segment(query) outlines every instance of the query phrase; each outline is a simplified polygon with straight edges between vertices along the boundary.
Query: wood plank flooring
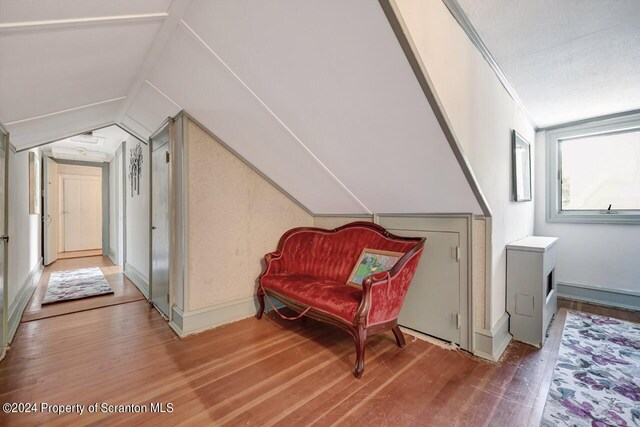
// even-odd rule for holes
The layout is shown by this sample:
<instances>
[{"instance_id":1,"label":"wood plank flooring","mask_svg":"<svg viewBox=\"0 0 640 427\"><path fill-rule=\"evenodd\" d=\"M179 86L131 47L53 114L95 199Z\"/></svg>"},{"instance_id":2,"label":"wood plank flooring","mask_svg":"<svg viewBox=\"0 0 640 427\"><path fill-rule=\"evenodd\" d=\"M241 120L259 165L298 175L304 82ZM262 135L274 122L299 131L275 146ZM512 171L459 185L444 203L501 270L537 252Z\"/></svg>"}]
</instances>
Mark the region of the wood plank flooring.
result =
<instances>
[{"instance_id":1,"label":"wood plank flooring","mask_svg":"<svg viewBox=\"0 0 640 427\"><path fill-rule=\"evenodd\" d=\"M102 249L97 249L93 250L75 251L68 252L64 252L58 253L58 259L70 259L87 257L92 256L102 256L103 252Z\"/></svg>"},{"instance_id":2,"label":"wood plank flooring","mask_svg":"<svg viewBox=\"0 0 640 427\"><path fill-rule=\"evenodd\" d=\"M138 289L122 272L122 268L113 264L107 256L96 256L71 259L60 259L45 268L36 290L28 304L21 321L25 322L87 310L128 302L143 300L144 296ZM45 294L51 273L55 271L62 271L86 268L99 267L114 290L114 294L104 295L77 300L61 302L42 306L41 304Z\"/></svg>"},{"instance_id":3,"label":"wood plank flooring","mask_svg":"<svg viewBox=\"0 0 640 427\"><path fill-rule=\"evenodd\" d=\"M548 341L541 350L519 343L512 343L501 361L493 364L462 351L450 351L407 336L407 348L398 349L391 334L374 336L368 342L365 373L359 381L351 373L355 352L350 337L338 329L309 319L286 323L269 312L261 321L251 318L181 340L170 329L155 310L144 301L130 303L22 323L4 361L0 362L0 402L33 402L55 404L126 404L173 403L173 413L114 414L106 413L57 415L44 413L26 414L0 414L0 425L129 425L260 425L305 426L309 425L442 426L515 426L538 425L555 363L567 307L639 322L640 313L564 302L552 326Z\"/></svg>"}]
</instances>

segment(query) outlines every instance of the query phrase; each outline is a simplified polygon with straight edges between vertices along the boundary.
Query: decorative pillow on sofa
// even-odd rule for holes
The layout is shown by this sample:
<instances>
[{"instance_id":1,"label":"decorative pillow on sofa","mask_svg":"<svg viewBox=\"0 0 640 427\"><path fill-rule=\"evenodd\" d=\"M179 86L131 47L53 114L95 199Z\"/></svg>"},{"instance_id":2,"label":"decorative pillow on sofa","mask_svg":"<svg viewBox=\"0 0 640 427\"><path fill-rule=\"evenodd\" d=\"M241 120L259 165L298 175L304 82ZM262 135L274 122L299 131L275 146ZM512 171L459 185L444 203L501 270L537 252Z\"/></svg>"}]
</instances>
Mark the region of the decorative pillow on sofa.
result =
<instances>
[{"instance_id":1,"label":"decorative pillow on sofa","mask_svg":"<svg viewBox=\"0 0 640 427\"><path fill-rule=\"evenodd\" d=\"M361 287L363 280L368 276L383 271L391 270L398 261L405 253L364 248L351 274L347 284L356 287Z\"/></svg>"}]
</instances>

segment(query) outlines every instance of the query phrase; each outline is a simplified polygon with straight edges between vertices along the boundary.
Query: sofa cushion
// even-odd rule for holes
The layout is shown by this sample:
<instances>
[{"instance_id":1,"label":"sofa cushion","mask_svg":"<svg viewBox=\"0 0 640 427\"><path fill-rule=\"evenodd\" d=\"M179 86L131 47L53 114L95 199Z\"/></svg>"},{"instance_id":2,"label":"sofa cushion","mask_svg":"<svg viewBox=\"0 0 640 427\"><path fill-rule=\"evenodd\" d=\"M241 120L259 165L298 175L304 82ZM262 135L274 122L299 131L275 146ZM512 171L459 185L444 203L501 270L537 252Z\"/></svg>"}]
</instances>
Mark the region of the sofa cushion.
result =
<instances>
[{"instance_id":1,"label":"sofa cushion","mask_svg":"<svg viewBox=\"0 0 640 427\"><path fill-rule=\"evenodd\" d=\"M286 274L265 275L261 280L262 284L265 289L274 291L298 302L338 317L350 323L354 323L355 315L362 298L362 290L336 281L306 275Z\"/></svg>"},{"instance_id":2,"label":"sofa cushion","mask_svg":"<svg viewBox=\"0 0 640 427\"><path fill-rule=\"evenodd\" d=\"M335 232L315 229L299 229L287 235L281 243L282 256L281 261L282 267L278 273L286 273L328 278L342 283L346 283L364 248L383 250L406 253L416 245L416 241L408 241L398 240L384 236L377 231L365 226L353 226Z\"/></svg>"}]
</instances>

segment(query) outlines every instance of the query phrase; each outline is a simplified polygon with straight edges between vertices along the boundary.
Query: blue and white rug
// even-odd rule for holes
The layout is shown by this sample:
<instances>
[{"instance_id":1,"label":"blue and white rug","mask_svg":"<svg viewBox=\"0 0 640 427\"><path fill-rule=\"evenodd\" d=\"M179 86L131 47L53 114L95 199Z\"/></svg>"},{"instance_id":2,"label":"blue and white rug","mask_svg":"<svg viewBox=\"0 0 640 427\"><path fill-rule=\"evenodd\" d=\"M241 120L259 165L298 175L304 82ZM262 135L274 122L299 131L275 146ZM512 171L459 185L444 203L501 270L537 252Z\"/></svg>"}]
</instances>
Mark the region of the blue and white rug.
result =
<instances>
[{"instance_id":1,"label":"blue and white rug","mask_svg":"<svg viewBox=\"0 0 640 427\"><path fill-rule=\"evenodd\" d=\"M582 313L569 312L566 319L557 361L541 424L543 426L640 426L640 325L611 318Z\"/></svg>"},{"instance_id":2,"label":"blue and white rug","mask_svg":"<svg viewBox=\"0 0 640 427\"><path fill-rule=\"evenodd\" d=\"M98 267L67 271L55 272L51 273L47 289L43 300L42 305L64 301L81 299L89 297L115 293L99 268Z\"/></svg>"}]
</instances>

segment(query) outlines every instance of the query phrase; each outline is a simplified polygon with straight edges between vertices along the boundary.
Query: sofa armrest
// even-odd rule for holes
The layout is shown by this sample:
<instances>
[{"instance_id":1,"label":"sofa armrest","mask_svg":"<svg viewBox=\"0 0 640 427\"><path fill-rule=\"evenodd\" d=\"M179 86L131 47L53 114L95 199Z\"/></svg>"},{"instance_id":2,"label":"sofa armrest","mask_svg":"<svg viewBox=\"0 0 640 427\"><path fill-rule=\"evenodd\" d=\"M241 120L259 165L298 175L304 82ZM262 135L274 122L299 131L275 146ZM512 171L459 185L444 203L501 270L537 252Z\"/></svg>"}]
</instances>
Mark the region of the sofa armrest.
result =
<instances>
[{"instance_id":1,"label":"sofa armrest","mask_svg":"<svg viewBox=\"0 0 640 427\"><path fill-rule=\"evenodd\" d=\"M419 260L422 253L422 248L420 248L398 269L394 269L373 274L367 277L363 281L363 296L356 317L356 324L360 323L366 326L387 322L396 319L401 309L409 286L412 280L418 265Z\"/></svg>"},{"instance_id":2,"label":"sofa armrest","mask_svg":"<svg viewBox=\"0 0 640 427\"><path fill-rule=\"evenodd\" d=\"M283 264L282 253L278 251L267 253L264 257L265 263L262 274L261 273L260 278L269 274L277 274L283 272Z\"/></svg>"}]
</instances>

